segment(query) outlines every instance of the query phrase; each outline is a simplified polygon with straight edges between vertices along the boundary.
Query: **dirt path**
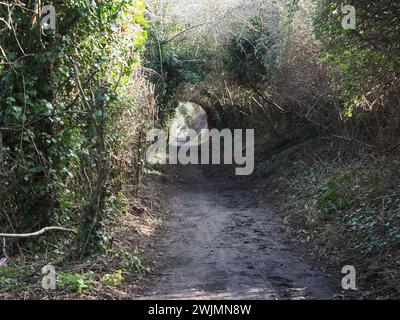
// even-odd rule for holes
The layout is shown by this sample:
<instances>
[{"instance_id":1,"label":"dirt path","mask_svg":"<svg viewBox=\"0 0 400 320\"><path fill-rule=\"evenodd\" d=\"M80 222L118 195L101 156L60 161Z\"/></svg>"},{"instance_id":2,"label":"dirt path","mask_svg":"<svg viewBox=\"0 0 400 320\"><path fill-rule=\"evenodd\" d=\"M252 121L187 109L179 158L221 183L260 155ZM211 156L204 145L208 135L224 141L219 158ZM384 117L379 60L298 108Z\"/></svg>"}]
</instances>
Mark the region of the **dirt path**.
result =
<instances>
[{"instance_id":1,"label":"dirt path","mask_svg":"<svg viewBox=\"0 0 400 320\"><path fill-rule=\"evenodd\" d=\"M146 298L155 299L310 299L314 298L325 299L333 297L333 292L328 276L321 273L305 262L289 247L282 223L270 209L259 202L254 192L244 189L228 178L220 177L206 177L200 166L182 167L179 172L180 182L172 187L170 202L172 215L167 223L165 235L160 241L157 249L160 263L159 272L148 281L152 284L145 291Z\"/></svg>"}]
</instances>

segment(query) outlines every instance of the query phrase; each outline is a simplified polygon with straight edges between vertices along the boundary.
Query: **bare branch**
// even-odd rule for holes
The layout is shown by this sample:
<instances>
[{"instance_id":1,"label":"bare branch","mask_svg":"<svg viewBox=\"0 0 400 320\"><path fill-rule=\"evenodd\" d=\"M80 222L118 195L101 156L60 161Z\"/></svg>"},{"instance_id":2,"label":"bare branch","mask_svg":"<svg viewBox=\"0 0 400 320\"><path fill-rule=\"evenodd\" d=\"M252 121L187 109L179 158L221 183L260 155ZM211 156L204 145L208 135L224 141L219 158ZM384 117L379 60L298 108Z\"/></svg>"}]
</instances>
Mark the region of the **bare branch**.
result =
<instances>
[{"instance_id":1,"label":"bare branch","mask_svg":"<svg viewBox=\"0 0 400 320\"><path fill-rule=\"evenodd\" d=\"M52 226L54 227L47 227L40 230L36 232L24 234L6 234L0 233L0 238L26 238L37 237L42 235L49 231L56 231L72 233L77 233L77 231L73 229L71 229L60 227L56 227Z\"/></svg>"}]
</instances>

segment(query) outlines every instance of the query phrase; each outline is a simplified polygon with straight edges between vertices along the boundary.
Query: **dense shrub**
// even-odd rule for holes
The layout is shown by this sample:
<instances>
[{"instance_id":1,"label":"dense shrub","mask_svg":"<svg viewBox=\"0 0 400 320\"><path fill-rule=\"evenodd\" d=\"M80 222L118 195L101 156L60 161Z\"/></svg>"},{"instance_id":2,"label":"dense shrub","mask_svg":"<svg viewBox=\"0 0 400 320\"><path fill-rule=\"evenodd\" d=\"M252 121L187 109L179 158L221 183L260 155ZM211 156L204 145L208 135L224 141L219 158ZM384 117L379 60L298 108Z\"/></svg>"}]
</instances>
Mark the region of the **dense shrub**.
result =
<instances>
[{"instance_id":1,"label":"dense shrub","mask_svg":"<svg viewBox=\"0 0 400 320\"><path fill-rule=\"evenodd\" d=\"M53 224L79 227L77 251L80 255L88 252L92 245L102 242L102 225L111 204L110 197L117 192L115 179L121 169L115 158L130 141L126 141L127 130L139 130L144 121L152 121L151 117L143 112L148 106L146 102L146 86L138 85L137 77L141 51L147 36L145 29L147 24L144 14L144 4L141 0L129 1L94 1L68 0L56 2L57 30L43 30L40 25L39 2L33 0L20 2L1 2L0 7L0 103L1 155L0 218L2 231L27 232ZM122 128L119 124L127 115L140 117L134 120L134 126Z\"/></svg>"}]
</instances>

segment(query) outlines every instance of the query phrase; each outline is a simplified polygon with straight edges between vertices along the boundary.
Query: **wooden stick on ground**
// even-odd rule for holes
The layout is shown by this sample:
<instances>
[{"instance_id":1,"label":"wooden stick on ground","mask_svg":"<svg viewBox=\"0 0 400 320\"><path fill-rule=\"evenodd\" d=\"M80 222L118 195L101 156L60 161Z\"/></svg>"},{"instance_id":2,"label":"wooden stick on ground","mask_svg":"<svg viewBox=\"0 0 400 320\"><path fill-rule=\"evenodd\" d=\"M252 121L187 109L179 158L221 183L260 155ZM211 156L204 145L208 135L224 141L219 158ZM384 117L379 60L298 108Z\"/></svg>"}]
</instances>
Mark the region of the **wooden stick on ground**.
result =
<instances>
[{"instance_id":1,"label":"wooden stick on ground","mask_svg":"<svg viewBox=\"0 0 400 320\"><path fill-rule=\"evenodd\" d=\"M4 234L0 233L0 238L25 238L36 237L40 236L49 231L56 231L73 233L77 234L77 231L73 229L69 229L60 227L46 227L36 232L24 234Z\"/></svg>"}]
</instances>

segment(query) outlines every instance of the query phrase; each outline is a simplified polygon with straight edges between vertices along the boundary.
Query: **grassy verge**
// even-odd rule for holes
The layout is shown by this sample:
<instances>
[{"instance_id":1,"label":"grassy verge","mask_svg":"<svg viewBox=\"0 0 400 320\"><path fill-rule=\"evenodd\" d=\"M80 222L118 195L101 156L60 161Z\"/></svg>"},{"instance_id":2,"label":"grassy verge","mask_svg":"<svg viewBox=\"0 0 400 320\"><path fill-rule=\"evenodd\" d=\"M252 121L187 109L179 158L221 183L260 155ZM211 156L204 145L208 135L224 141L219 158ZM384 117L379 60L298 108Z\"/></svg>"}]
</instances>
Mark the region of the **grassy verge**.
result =
<instances>
[{"instance_id":1,"label":"grassy verge","mask_svg":"<svg viewBox=\"0 0 400 320\"><path fill-rule=\"evenodd\" d=\"M263 161L260 165L261 176L266 177L265 196L271 199L283 217L285 222L297 240L311 248L311 255L327 264L333 271L340 274L341 268L346 265L354 265L357 271L357 291L343 293L351 297L380 299L389 298L400 298L400 156L396 154L376 155L377 153L360 152L357 156L347 151L339 152L341 148L331 143L311 141L285 149Z\"/></svg>"},{"instance_id":2,"label":"grassy verge","mask_svg":"<svg viewBox=\"0 0 400 320\"><path fill-rule=\"evenodd\" d=\"M166 212L161 181L161 176L154 174L155 171L146 176L138 192L136 187L126 187L121 196L120 209L116 211L106 227L107 238L104 245L104 251L78 262L69 262L61 251L57 253L53 248L48 247L50 254L41 244L51 242L51 239L41 238L33 241L41 249L35 252L28 250L14 256L8 264L0 267L0 299L131 299L140 294L141 288L146 274L152 271L154 264L152 249L154 238L163 222ZM42 268L49 264L55 267L56 273L56 290L44 290L42 286L43 279L46 274L42 274Z\"/></svg>"}]
</instances>

